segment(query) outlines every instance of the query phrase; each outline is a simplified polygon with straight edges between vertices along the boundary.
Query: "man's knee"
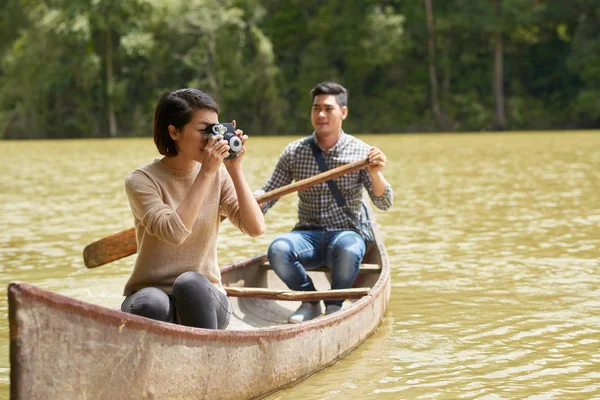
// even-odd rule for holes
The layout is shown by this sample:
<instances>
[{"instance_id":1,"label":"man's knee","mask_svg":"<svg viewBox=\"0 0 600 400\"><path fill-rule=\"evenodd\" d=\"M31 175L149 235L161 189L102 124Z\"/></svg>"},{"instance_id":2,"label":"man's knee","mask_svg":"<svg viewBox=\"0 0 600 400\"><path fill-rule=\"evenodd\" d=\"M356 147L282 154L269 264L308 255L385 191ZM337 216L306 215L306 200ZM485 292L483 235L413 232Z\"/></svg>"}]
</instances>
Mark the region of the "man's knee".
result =
<instances>
[{"instance_id":1,"label":"man's knee","mask_svg":"<svg viewBox=\"0 0 600 400\"><path fill-rule=\"evenodd\" d=\"M346 234L336 240L332 243L332 249L334 253L339 258L343 258L347 260L357 260L357 263L361 261L365 253L366 247L363 239L357 234Z\"/></svg>"},{"instance_id":2,"label":"man's knee","mask_svg":"<svg viewBox=\"0 0 600 400\"><path fill-rule=\"evenodd\" d=\"M269 261L272 265L279 265L283 263L289 262L292 258L293 253L293 249L291 243L285 239L280 238L274 240L269 247L267 253Z\"/></svg>"},{"instance_id":3,"label":"man's knee","mask_svg":"<svg viewBox=\"0 0 600 400\"><path fill-rule=\"evenodd\" d=\"M364 255L364 250L359 247L355 246L355 247L342 248L338 250L339 254L339 258L341 258L345 259L349 261L354 261L358 263L360 263Z\"/></svg>"}]
</instances>

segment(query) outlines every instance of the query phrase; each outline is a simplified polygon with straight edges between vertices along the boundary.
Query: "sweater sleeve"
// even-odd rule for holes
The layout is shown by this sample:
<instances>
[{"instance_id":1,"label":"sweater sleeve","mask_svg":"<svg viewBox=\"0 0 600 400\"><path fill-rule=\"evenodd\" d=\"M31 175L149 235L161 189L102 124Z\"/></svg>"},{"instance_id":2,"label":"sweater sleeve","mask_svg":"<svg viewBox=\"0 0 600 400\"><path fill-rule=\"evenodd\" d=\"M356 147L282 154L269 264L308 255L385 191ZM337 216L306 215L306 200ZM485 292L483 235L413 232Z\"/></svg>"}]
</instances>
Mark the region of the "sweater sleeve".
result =
<instances>
[{"instance_id":1,"label":"sweater sleeve","mask_svg":"<svg viewBox=\"0 0 600 400\"><path fill-rule=\"evenodd\" d=\"M144 174L138 171L134 171L127 176L125 180L125 185L126 193L130 203L131 209L135 217L140 221L141 225L148 234L155 236L161 240L174 244L182 244L191 232L184 225L176 211L170 206L164 203L161 196L159 188Z\"/></svg>"},{"instance_id":2,"label":"sweater sleeve","mask_svg":"<svg viewBox=\"0 0 600 400\"><path fill-rule=\"evenodd\" d=\"M233 225L240 229L243 233L248 234L248 230L241 219L239 204L236 191L230 176L224 167L220 170L221 176L221 185L220 208L221 215L227 217Z\"/></svg>"}]
</instances>

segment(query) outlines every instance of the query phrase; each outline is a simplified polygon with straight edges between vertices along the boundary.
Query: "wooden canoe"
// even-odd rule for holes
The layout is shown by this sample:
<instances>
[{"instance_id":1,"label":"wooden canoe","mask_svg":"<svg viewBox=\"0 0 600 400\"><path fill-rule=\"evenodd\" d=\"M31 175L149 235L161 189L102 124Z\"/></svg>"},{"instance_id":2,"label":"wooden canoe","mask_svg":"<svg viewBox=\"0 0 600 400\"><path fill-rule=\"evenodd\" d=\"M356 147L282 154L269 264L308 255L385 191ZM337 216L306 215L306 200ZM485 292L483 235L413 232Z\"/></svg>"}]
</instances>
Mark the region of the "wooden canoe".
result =
<instances>
[{"instance_id":1,"label":"wooden canoe","mask_svg":"<svg viewBox=\"0 0 600 400\"><path fill-rule=\"evenodd\" d=\"M152 320L76 300L23 283L11 283L8 288L10 329L11 399L245 399L261 398L301 381L344 357L374 332L383 319L390 295L390 268L387 254L377 225L373 222L376 243L368 248L355 286L368 287L367 294L358 299L345 301L342 311L300 324L286 324L287 316L299 306L300 302L259 298L251 292L230 298L235 311L229 327L222 331L191 328ZM266 264L266 255L261 255L222 268L223 284L232 292L254 288L287 289ZM325 271L310 272L318 290L326 290L330 285Z\"/></svg>"}]
</instances>

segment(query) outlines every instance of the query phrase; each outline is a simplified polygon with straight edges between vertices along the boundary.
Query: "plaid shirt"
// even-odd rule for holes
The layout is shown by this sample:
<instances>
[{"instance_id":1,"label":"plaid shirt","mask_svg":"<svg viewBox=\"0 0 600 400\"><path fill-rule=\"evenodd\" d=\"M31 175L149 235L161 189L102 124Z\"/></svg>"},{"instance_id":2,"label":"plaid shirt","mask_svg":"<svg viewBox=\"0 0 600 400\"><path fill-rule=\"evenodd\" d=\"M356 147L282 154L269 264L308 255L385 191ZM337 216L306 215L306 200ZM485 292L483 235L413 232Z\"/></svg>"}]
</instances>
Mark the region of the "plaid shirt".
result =
<instances>
[{"instance_id":1,"label":"plaid shirt","mask_svg":"<svg viewBox=\"0 0 600 400\"><path fill-rule=\"evenodd\" d=\"M328 231L349 230L356 230L354 224L338 205L327 183L321 183L298 192L299 198L298 216L299 220L294 229L323 229ZM261 190L256 191L254 195L259 195L297 181L311 177L321 172L314 157L309 141L317 138L315 132L310 136L294 141L285 147L271 176ZM363 189L364 185L375 206L382 210L386 210L392 205L393 193L389 184L382 195L378 197L374 195L370 176L366 168L337 178L334 180L345 199L349 208L355 215L360 216ZM328 168L332 169L367 157L369 150L371 146L352 136L343 132L335 146L323 154ZM277 200L273 200L262 205L263 213L267 211Z\"/></svg>"}]
</instances>

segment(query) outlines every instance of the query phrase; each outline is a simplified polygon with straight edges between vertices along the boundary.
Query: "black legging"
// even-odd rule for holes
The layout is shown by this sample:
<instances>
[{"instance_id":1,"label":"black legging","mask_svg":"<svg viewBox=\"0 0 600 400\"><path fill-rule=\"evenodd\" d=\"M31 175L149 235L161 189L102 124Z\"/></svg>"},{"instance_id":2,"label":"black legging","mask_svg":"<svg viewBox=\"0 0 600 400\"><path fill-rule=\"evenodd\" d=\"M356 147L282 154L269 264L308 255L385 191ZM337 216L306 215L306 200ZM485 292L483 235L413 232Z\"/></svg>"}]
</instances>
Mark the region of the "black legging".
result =
<instances>
[{"instance_id":1,"label":"black legging","mask_svg":"<svg viewBox=\"0 0 600 400\"><path fill-rule=\"evenodd\" d=\"M156 287L146 287L127 296L121 306L121 311L161 321L170 322L193 327L212 329L224 329L228 326L232 311L231 305L226 295L221 292L203 275L197 272L185 272L175 280L171 297Z\"/></svg>"}]
</instances>

